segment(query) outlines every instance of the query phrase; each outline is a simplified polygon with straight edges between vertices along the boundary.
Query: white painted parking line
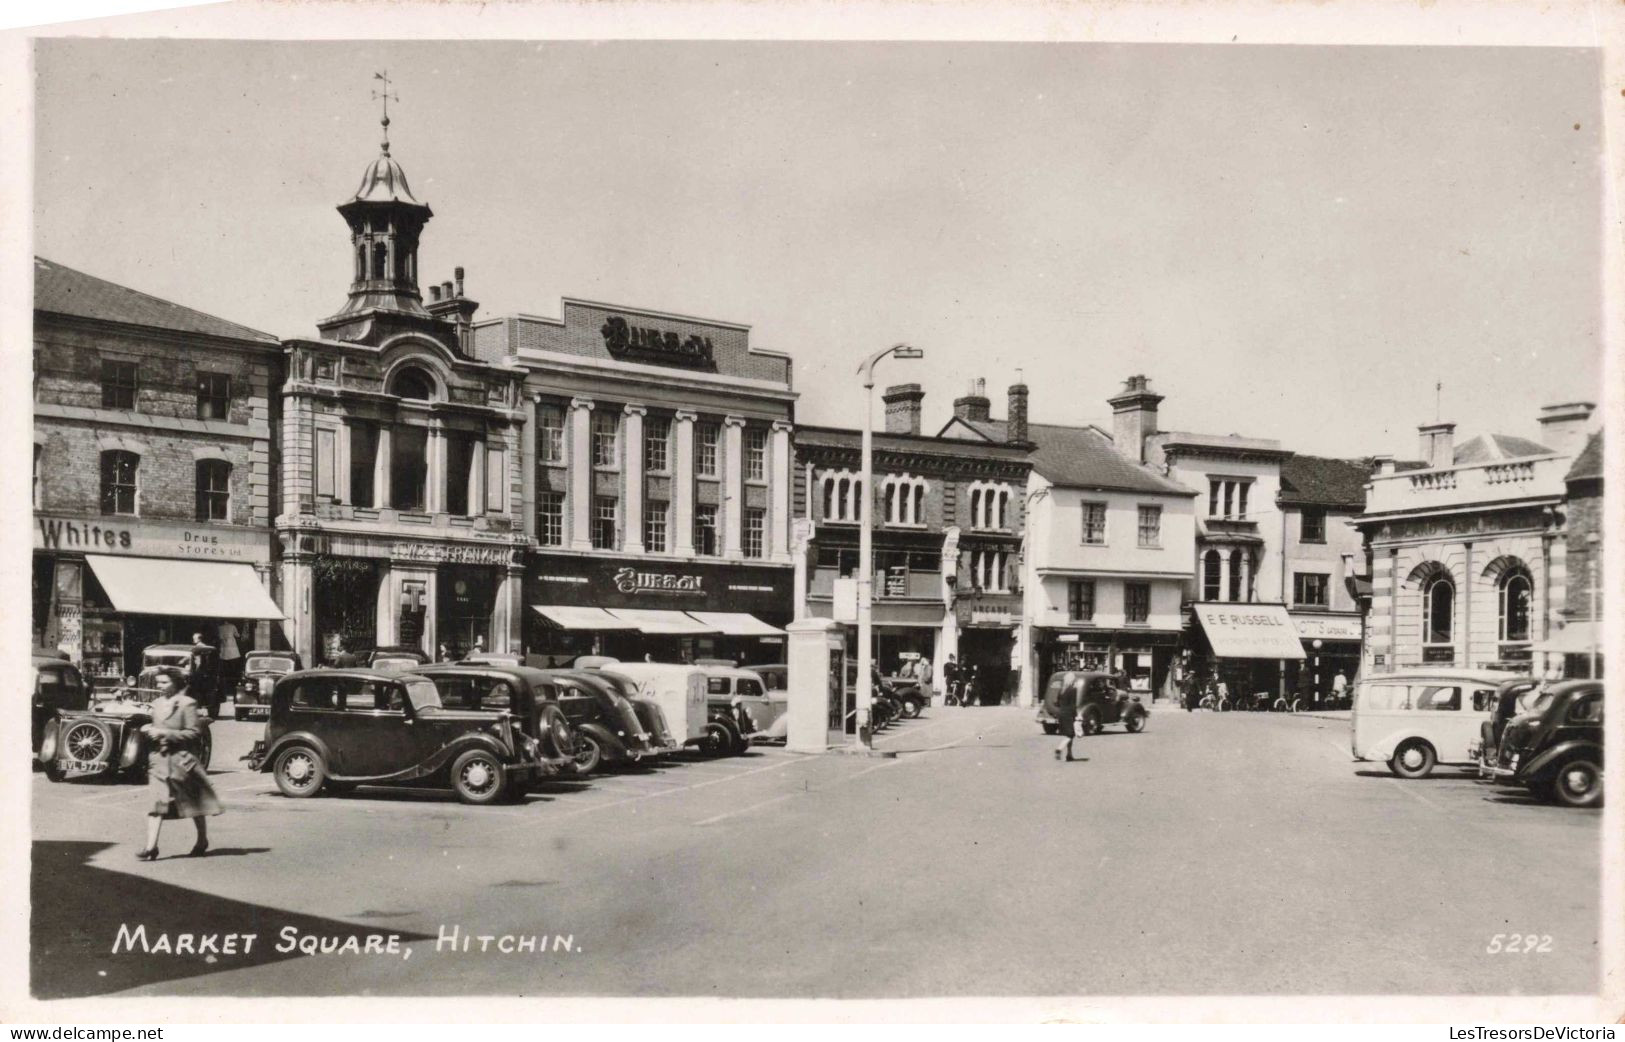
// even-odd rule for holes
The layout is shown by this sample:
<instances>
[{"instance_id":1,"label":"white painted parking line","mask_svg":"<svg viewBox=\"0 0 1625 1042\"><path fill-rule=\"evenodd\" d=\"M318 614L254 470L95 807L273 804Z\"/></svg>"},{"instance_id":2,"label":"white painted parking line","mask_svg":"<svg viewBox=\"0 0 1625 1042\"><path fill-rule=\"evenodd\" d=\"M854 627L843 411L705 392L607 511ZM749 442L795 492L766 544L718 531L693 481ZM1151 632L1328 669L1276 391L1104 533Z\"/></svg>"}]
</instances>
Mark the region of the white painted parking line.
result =
<instances>
[{"instance_id":1,"label":"white painted parking line","mask_svg":"<svg viewBox=\"0 0 1625 1042\"><path fill-rule=\"evenodd\" d=\"M851 775L825 784L821 784L819 788L793 791L741 808L730 811L693 823L697 826L706 826L749 813L800 796L829 791L878 770L897 766L902 760L887 759L858 771Z\"/></svg>"}]
</instances>

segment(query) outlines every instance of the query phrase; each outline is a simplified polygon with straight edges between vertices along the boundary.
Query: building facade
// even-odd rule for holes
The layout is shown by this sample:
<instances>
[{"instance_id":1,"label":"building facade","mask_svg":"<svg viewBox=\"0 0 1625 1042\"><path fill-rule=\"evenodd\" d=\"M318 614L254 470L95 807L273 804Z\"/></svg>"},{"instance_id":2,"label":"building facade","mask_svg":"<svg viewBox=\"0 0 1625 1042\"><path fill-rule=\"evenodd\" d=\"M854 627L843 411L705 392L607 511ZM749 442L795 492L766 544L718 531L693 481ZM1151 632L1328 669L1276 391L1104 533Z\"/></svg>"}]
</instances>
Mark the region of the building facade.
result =
<instances>
[{"instance_id":1,"label":"building facade","mask_svg":"<svg viewBox=\"0 0 1625 1042\"><path fill-rule=\"evenodd\" d=\"M528 425L521 466L527 555L524 642L529 652L562 663L584 653L665 660L717 657L743 662L779 661L783 653L781 626L791 620L793 571L790 547L791 434L795 399L788 356L751 346L747 325L566 298L557 319L521 315L476 324L472 338L479 357L522 368Z\"/></svg>"},{"instance_id":2,"label":"building facade","mask_svg":"<svg viewBox=\"0 0 1625 1042\"><path fill-rule=\"evenodd\" d=\"M275 337L37 258L35 264L33 507L33 639L37 645L65 649L102 688L139 671L142 649L150 644L220 639L223 625L235 626L238 645L267 647L281 638L272 590L271 510L276 492L276 414L282 359Z\"/></svg>"},{"instance_id":3,"label":"building facade","mask_svg":"<svg viewBox=\"0 0 1625 1042\"><path fill-rule=\"evenodd\" d=\"M1329 693L1339 672L1351 682L1358 674L1363 634L1361 608L1352 579L1365 571L1363 539L1352 522L1364 510L1365 488L1373 465L1369 459L1348 460L1295 454L1281 463L1278 507L1283 559L1278 599L1287 605L1306 657L1288 669L1308 670L1307 683L1322 695ZM1288 676L1288 684L1294 691L1304 686L1304 677Z\"/></svg>"},{"instance_id":4,"label":"building facade","mask_svg":"<svg viewBox=\"0 0 1625 1042\"><path fill-rule=\"evenodd\" d=\"M1566 495L1564 509L1566 556L1568 563L1567 602L1560 611L1562 623L1536 651L1544 653L1547 669L1560 668L1564 677L1604 677L1602 618L1607 590L1604 568L1604 468L1603 433L1599 430L1590 435L1565 476Z\"/></svg>"},{"instance_id":5,"label":"building facade","mask_svg":"<svg viewBox=\"0 0 1625 1042\"><path fill-rule=\"evenodd\" d=\"M283 342L287 376L281 394L282 495L275 523L281 551L282 599L292 645L309 663L329 661L343 650L363 653L373 647L401 645L453 655L475 648L503 651L520 649L525 533L521 499L520 456L528 413L523 395L524 372L513 365L479 359L473 352L472 317L478 306L463 292L463 276L432 287L427 305L419 288L417 258L420 235L433 212L415 197L386 140L381 155L367 167L355 195L338 208L347 226L354 266L348 297L339 312L317 324L320 336Z\"/></svg>"}]
</instances>

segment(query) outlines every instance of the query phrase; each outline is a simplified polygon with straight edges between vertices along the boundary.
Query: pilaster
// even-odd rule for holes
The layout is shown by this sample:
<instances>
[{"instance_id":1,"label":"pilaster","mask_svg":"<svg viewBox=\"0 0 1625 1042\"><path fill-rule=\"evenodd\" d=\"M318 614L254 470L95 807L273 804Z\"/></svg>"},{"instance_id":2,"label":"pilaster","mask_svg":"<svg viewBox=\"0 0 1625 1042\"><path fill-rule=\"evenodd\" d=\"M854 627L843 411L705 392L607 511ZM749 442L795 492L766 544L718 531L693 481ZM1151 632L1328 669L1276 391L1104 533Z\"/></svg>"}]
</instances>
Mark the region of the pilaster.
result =
<instances>
[{"instance_id":1,"label":"pilaster","mask_svg":"<svg viewBox=\"0 0 1625 1042\"><path fill-rule=\"evenodd\" d=\"M588 551L592 549L590 524L592 495L591 416L594 405L591 399L573 398L570 403L569 442L569 509L570 525L567 543L572 550Z\"/></svg>"}]
</instances>

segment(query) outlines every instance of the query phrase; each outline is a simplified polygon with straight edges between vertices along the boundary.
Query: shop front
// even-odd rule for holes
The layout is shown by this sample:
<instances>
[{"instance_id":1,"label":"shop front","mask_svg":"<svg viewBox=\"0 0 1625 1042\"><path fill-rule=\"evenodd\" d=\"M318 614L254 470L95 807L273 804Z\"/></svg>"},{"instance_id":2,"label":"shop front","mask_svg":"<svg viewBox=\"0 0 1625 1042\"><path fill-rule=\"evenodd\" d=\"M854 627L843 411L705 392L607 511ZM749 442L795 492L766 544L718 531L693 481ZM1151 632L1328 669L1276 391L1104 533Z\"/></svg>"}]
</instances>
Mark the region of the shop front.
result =
<instances>
[{"instance_id":1,"label":"shop front","mask_svg":"<svg viewBox=\"0 0 1625 1042\"><path fill-rule=\"evenodd\" d=\"M223 627L233 627L241 650L270 647L282 638L276 625L284 617L268 592L270 569L270 532L237 527L37 513L34 534L32 636L36 646L64 649L100 689L106 689L139 672L143 649L157 643L192 643L195 633L217 646Z\"/></svg>"},{"instance_id":2,"label":"shop front","mask_svg":"<svg viewBox=\"0 0 1625 1042\"><path fill-rule=\"evenodd\" d=\"M1189 668L1199 684L1218 683L1232 700L1244 696L1266 696L1270 699L1289 693L1289 665L1294 678L1306 657L1299 633L1284 605L1241 602L1196 603L1191 606L1192 626L1188 636Z\"/></svg>"},{"instance_id":3,"label":"shop front","mask_svg":"<svg viewBox=\"0 0 1625 1042\"><path fill-rule=\"evenodd\" d=\"M630 661L694 661L713 658L745 665L783 662L785 647L782 627L790 621L793 590L792 567L705 564L621 557L533 554L526 584L524 646L531 661L550 666L568 665L582 655L604 655Z\"/></svg>"},{"instance_id":4,"label":"shop front","mask_svg":"<svg viewBox=\"0 0 1625 1042\"><path fill-rule=\"evenodd\" d=\"M1034 628L1034 639L1042 674L1038 679L1042 686L1054 672L1069 670L1094 670L1119 672L1124 676L1130 689L1152 700L1170 694L1170 670L1180 656L1181 632L1172 630L1116 629L1093 627Z\"/></svg>"},{"instance_id":5,"label":"shop front","mask_svg":"<svg viewBox=\"0 0 1625 1042\"><path fill-rule=\"evenodd\" d=\"M1013 701L1019 688L1021 666L1017 640L1019 629L1019 601L993 606L962 601L954 605L958 634L957 646L962 675L974 675L976 679L975 697L983 704L998 704Z\"/></svg>"},{"instance_id":6,"label":"shop front","mask_svg":"<svg viewBox=\"0 0 1625 1042\"><path fill-rule=\"evenodd\" d=\"M1350 687L1356 680L1361 661L1362 647L1361 620L1356 616L1291 612L1291 619L1298 634L1305 657L1294 669L1289 668L1289 688L1294 691L1314 690L1316 702L1333 694L1335 679L1340 673Z\"/></svg>"}]
</instances>

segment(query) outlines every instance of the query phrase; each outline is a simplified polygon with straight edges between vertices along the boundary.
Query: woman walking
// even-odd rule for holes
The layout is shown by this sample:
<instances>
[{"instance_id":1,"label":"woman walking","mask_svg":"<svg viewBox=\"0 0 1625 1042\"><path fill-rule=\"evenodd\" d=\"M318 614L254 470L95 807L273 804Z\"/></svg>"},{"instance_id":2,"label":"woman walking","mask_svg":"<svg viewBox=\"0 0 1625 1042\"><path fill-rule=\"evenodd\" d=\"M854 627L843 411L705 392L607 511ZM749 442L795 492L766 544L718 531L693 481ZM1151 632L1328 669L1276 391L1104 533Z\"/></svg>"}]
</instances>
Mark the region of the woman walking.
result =
<instances>
[{"instance_id":1,"label":"woman walking","mask_svg":"<svg viewBox=\"0 0 1625 1042\"><path fill-rule=\"evenodd\" d=\"M1071 762L1075 760L1073 752L1073 742L1076 735L1076 729L1078 709L1078 691L1079 685L1073 673L1069 672L1064 677L1057 693L1053 709L1058 731L1062 738L1054 753L1056 759Z\"/></svg>"},{"instance_id":2,"label":"woman walking","mask_svg":"<svg viewBox=\"0 0 1625 1042\"><path fill-rule=\"evenodd\" d=\"M189 856L203 856L209 848L205 816L221 813L221 806L208 778L199 753L201 734L198 704L182 686L183 676L179 670L167 670L156 675L157 695L150 704L151 722L140 729L149 740L148 789L153 801L148 813L146 829L146 845L136 856L148 862L157 859L160 828L165 819L192 818L196 828L196 841Z\"/></svg>"}]
</instances>

